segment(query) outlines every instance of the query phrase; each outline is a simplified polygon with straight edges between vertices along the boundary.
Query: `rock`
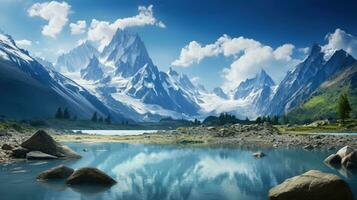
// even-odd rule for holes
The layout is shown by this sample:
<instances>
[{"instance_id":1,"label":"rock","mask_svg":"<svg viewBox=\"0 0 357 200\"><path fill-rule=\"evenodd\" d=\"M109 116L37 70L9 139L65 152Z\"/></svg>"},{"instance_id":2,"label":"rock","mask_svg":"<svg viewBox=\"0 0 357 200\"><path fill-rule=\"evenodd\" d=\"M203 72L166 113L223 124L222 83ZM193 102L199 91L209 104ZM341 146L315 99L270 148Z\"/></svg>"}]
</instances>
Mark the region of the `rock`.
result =
<instances>
[{"instance_id":1,"label":"rock","mask_svg":"<svg viewBox=\"0 0 357 200\"><path fill-rule=\"evenodd\" d=\"M12 150L13 148L11 145L7 144L3 144L1 148L3 150Z\"/></svg>"},{"instance_id":2,"label":"rock","mask_svg":"<svg viewBox=\"0 0 357 200\"><path fill-rule=\"evenodd\" d=\"M342 158L343 158L350 153L354 151L354 149L349 146L346 146L342 148L336 153Z\"/></svg>"},{"instance_id":3,"label":"rock","mask_svg":"<svg viewBox=\"0 0 357 200\"><path fill-rule=\"evenodd\" d=\"M304 199L315 200L353 200L353 195L351 190L346 182L337 176L332 174L323 173L319 171L315 170L311 170L301 175L290 178L286 180L282 183L276 186L269 191L269 200L300 200Z\"/></svg>"},{"instance_id":4,"label":"rock","mask_svg":"<svg viewBox=\"0 0 357 200\"><path fill-rule=\"evenodd\" d=\"M349 154L342 158L341 164L347 169L357 168L357 151L354 151L350 153Z\"/></svg>"},{"instance_id":5,"label":"rock","mask_svg":"<svg viewBox=\"0 0 357 200\"><path fill-rule=\"evenodd\" d=\"M262 152L256 152L252 154L254 155L253 156L257 158L261 158L267 155Z\"/></svg>"},{"instance_id":6,"label":"rock","mask_svg":"<svg viewBox=\"0 0 357 200\"><path fill-rule=\"evenodd\" d=\"M70 185L87 184L94 185L92 184L99 185L111 185L116 184L116 181L112 178L97 168L86 167L76 170L66 181L66 183Z\"/></svg>"},{"instance_id":7,"label":"rock","mask_svg":"<svg viewBox=\"0 0 357 200\"><path fill-rule=\"evenodd\" d=\"M312 150L314 147L313 146L309 144L309 145L304 146L303 148L306 150Z\"/></svg>"},{"instance_id":8,"label":"rock","mask_svg":"<svg viewBox=\"0 0 357 200\"><path fill-rule=\"evenodd\" d=\"M63 165L61 165L50 169L43 172L37 176L37 180L41 180L58 179L64 179L69 177L74 171L72 168L67 167Z\"/></svg>"},{"instance_id":9,"label":"rock","mask_svg":"<svg viewBox=\"0 0 357 200\"><path fill-rule=\"evenodd\" d=\"M21 144L21 146L30 150L31 151L38 151L58 157L65 158L80 158L80 156L68 147L60 144L58 143L49 135L43 130L39 130L27 140Z\"/></svg>"},{"instance_id":10,"label":"rock","mask_svg":"<svg viewBox=\"0 0 357 200\"><path fill-rule=\"evenodd\" d=\"M41 160L54 159L58 159L58 157L48 154L44 153L40 151L30 151L30 152L26 154L26 158L29 160Z\"/></svg>"},{"instance_id":11,"label":"rock","mask_svg":"<svg viewBox=\"0 0 357 200\"><path fill-rule=\"evenodd\" d=\"M17 158L26 158L26 154L30 151L28 149L21 147L19 147L12 150L12 157Z\"/></svg>"},{"instance_id":12,"label":"rock","mask_svg":"<svg viewBox=\"0 0 357 200\"><path fill-rule=\"evenodd\" d=\"M332 165L337 165L341 164L341 157L337 154L331 154L331 155L327 157L324 161L324 162L329 164Z\"/></svg>"}]
</instances>

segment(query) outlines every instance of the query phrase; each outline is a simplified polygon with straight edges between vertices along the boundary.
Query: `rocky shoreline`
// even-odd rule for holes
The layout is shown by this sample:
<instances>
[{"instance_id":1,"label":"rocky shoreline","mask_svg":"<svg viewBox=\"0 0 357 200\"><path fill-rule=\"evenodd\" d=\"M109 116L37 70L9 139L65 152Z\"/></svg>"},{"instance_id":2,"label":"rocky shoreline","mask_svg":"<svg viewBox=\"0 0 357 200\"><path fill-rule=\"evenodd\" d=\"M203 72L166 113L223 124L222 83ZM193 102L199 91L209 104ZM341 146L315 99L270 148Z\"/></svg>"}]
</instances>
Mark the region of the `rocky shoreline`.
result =
<instances>
[{"instance_id":1,"label":"rocky shoreline","mask_svg":"<svg viewBox=\"0 0 357 200\"><path fill-rule=\"evenodd\" d=\"M92 135L71 133L65 132L61 133L57 132L52 132L52 136L58 141L62 142L66 141L77 142L116 142L139 143L162 144L198 145L244 145L248 144L275 147L300 147L309 150L320 148L329 149L338 149L347 145L353 148L357 149L357 136L314 135L310 134L283 134L275 127L268 124L261 124L247 125L235 124L235 125L216 127L206 127L202 126L179 128L175 130L159 131L156 133L151 133L133 136L110 136ZM14 160L11 155L12 149L19 147L21 143L28 139L33 133L15 133L2 133L0 136L0 163L11 162Z\"/></svg>"}]
</instances>

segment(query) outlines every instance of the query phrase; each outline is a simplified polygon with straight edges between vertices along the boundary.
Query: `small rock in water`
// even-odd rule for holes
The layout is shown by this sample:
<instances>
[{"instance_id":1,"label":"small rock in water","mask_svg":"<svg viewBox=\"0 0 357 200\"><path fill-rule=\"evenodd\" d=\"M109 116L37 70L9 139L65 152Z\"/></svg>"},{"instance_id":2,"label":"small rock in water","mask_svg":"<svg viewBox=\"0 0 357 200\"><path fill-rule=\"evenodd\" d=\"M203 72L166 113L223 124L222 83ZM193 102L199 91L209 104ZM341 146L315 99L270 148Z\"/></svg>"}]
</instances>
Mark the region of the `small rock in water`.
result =
<instances>
[{"instance_id":1,"label":"small rock in water","mask_svg":"<svg viewBox=\"0 0 357 200\"><path fill-rule=\"evenodd\" d=\"M316 170L311 170L301 175L297 176L287 179L282 183L269 190L269 200L302 200L306 199L313 200L353 200L353 195L351 190L347 183L342 179L335 175L331 174L324 173Z\"/></svg>"},{"instance_id":2,"label":"small rock in water","mask_svg":"<svg viewBox=\"0 0 357 200\"><path fill-rule=\"evenodd\" d=\"M61 165L50 169L43 172L39 175L38 174L37 179L43 181L43 180L56 179L64 179L69 177L74 171L72 168L67 167L63 165Z\"/></svg>"},{"instance_id":3,"label":"small rock in water","mask_svg":"<svg viewBox=\"0 0 357 200\"><path fill-rule=\"evenodd\" d=\"M26 158L29 160L41 160L54 159L58 159L58 157L48 154L44 153L40 151L32 151L26 154Z\"/></svg>"},{"instance_id":4,"label":"small rock in water","mask_svg":"<svg viewBox=\"0 0 357 200\"><path fill-rule=\"evenodd\" d=\"M70 185L90 184L91 185L105 185L109 186L117 183L116 182L113 178L112 178L97 168L86 167L76 170L66 181L66 183Z\"/></svg>"},{"instance_id":5,"label":"small rock in water","mask_svg":"<svg viewBox=\"0 0 357 200\"><path fill-rule=\"evenodd\" d=\"M312 150L314 147L311 145L307 145L303 147L305 150Z\"/></svg>"},{"instance_id":6,"label":"small rock in water","mask_svg":"<svg viewBox=\"0 0 357 200\"><path fill-rule=\"evenodd\" d=\"M257 158L261 158L267 155L262 152L256 152L252 154L254 155L253 156Z\"/></svg>"},{"instance_id":7,"label":"small rock in water","mask_svg":"<svg viewBox=\"0 0 357 200\"><path fill-rule=\"evenodd\" d=\"M337 154L331 154L331 155L327 157L324 161L324 162L329 164L332 165L340 165L341 163L341 157Z\"/></svg>"},{"instance_id":8,"label":"small rock in water","mask_svg":"<svg viewBox=\"0 0 357 200\"><path fill-rule=\"evenodd\" d=\"M88 152L88 149L85 148L81 151L85 152Z\"/></svg>"}]
</instances>

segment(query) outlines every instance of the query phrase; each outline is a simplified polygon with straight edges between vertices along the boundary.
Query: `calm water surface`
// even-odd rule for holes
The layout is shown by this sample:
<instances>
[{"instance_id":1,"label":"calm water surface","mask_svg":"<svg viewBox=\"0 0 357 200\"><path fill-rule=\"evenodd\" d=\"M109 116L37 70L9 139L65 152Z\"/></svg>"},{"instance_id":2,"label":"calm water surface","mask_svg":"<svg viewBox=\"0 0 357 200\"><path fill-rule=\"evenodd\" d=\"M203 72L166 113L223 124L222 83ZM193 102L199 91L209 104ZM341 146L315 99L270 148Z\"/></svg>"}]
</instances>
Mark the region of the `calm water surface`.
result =
<instances>
[{"instance_id":1,"label":"calm water surface","mask_svg":"<svg viewBox=\"0 0 357 200\"><path fill-rule=\"evenodd\" d=\"M269 148L265 149L254 147L241 147L237 148L223 147L209 147L195 148L166 145L134 145L122 143L102 143L96 144L66 143L72 148L81 154L83 159L68 161L27 161L6 165L0 165L0 200L45 200L96 199L100 200L117 199L150 199L157 200L162 199L179 200L184 199L201 200L213 199L226 200L232 199L252 200L267 199L268 189L289 177L297 175L311 169L317 169L325 172L334 173L345 179L353 189L355 196L357 196L357 175L346 174L343 170L338 171L327 166L323 163L323 159L333 152L325 150L319 150L308 152L304 150L295 148L279 148L275 149ZM119 182L109 189L105 190L101 188L75 188L67 187L61 182L42 183L35 181L35 177L42 171L60 164L64 164L73 168L88 166L99 167ZM251 154L258 150L263 150L268 156L261 159L254 159ZM85 148L89 150L86 152L81 150Z\"/></svg>"}]
</instances>

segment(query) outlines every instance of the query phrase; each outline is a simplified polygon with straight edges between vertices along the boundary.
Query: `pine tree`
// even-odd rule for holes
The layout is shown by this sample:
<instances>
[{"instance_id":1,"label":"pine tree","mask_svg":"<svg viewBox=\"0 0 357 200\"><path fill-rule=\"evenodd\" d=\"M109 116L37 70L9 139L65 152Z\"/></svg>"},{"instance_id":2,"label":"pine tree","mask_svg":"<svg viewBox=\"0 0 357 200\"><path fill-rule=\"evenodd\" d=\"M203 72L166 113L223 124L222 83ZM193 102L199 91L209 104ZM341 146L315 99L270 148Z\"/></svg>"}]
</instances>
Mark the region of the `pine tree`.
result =
<instances>
[{"instance_id":1,"label":"pine tree","mask_svg":"<svg viewBox=\"0 0 357 200\"><path fill-rule=\"evenodd\" d=\"M63 113L61 108L60 106L57 110L56 115L55 113L55 118L58 119L62 119L63 117Z\"/></svg>"},{"instance_id":2,"label":"pine tree","mask_svg":"<svg viewBox=\"0 0 357 200\"><path fill-rule=\"evenodd\" d=\"M66 119L70 119L70 114L68 110L68 108L65 108L63 115L63 118Z\"/></svg>"},{"instance_id":3,"label":"pine tree","mask_svg":"<svg viewBox=\"0 0 357 200\"><path fill-rule=\"evenodd\" d=\"M92 117L91 120L91 121L96 122L98 121L97 112L94 112Z\"/></svg>"},{"instance_id":4,"label":"pine tree","mask_svg":"<svg viewBox=\"0 0 357 200\"><path fill-rule=\"evenodd\" d=\"M98 119L99 124L100 123L103 123L103 117L100 116Z\"/></svg>"},{"instance_id":5,"label":"pine tree","mask_svg":"<svg viewBox=\"0 0 357 200\"><path fill-rule=\"evenodd\" d=\"M352 110L352 109L349 102L347 92L345 92L340 95L338 102L337 110L338 116L341 120L343 124L345 121L345 119L349 118L349 115Z\"/></svg>"},{"instance_id":6,"label":"pine tree","mask_svg":"<svg viewBox=\"0 0 357 200\"><path fill-rule=\"evenodd\" d=\"M262 121L261 117L257 117L257 119L255 120L257 124L263 123L262 122Z\"/></svg>"},{"instance_id":7,"label":"pine tree","mask_svg":"<svg viewBox=\"0 0 357 200\"><path fill-rule=\"evenodd\" d=\"M273 125L278 125L279 124L279 120L278 116L274 116L272 122Z\"/></svg>"}]
</instances>

